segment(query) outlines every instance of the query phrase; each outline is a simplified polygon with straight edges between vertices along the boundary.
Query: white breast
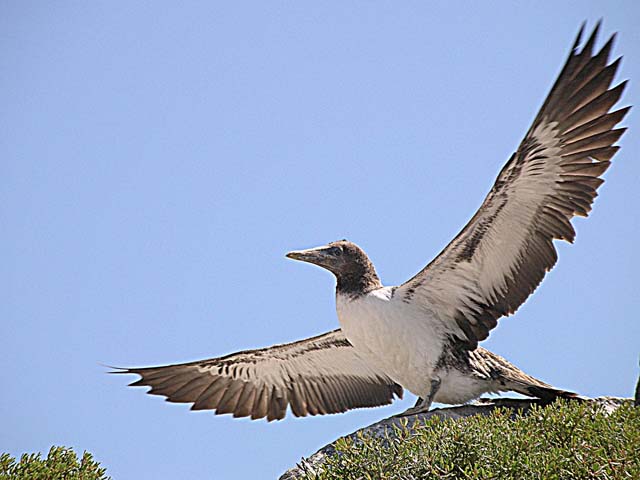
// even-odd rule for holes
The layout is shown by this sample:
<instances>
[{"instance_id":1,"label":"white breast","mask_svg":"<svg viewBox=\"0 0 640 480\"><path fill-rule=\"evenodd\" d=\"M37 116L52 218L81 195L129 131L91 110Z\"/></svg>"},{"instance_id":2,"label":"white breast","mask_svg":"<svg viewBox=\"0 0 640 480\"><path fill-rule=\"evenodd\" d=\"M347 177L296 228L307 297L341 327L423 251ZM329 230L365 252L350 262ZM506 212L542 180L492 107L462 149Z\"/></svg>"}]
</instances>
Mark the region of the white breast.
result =
<instances>
[{"instance_id":1,"label":"white breast","mask_svg":"<svg viewBox=\"0 0 640 480\"><path fill-rule=\"evenodd\" d=\"M432 313L416 304L406 303L394 296L390 287L385 287L355 299L340 295L337 296L337 310L339 321L346 336L363 358L414 394L424 397L429 393L431 375L442 351L443 341L436 327L438 323L433 321Z\"/></svg>"}]
</instances>

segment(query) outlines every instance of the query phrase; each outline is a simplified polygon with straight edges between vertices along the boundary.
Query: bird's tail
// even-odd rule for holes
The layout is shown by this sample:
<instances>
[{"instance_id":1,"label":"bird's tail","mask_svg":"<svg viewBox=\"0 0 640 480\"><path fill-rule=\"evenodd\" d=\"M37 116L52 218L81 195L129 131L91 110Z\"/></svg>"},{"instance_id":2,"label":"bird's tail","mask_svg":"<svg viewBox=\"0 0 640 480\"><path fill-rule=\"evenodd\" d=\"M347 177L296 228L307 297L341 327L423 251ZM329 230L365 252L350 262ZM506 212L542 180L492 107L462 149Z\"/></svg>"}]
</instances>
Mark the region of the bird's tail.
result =
<instances>
[{"instance_id":1,"label":"bird's tail","mask_svg":"<svg viewBox=\"0 0 640 480\"><path fill-rule=\"evenodd\" d=\"M546 402L550 402L558 398L578 399L583 398L577 393L556 388L524 372L517 367L498 355L480 347L476 351L483 359L484 363L490 365L492 370L497 373L501 387L500 389L506 391L511 390L526 396L539 398Z\"/></svg>"},{"instance_id":2,"label":"bird's tail","mask_svg":"<svg viewBox=\"0 0 640 480\"><path fill-rule=\"evenodd\" d=\"M558 398L576 399L581 397L577 393L569 391L558 389L532 377L536 381L534 382L512 381L510 385L512 390L517 392L526 396L539 398L546 402L550 402Z\"/></svg>"}]
</instances>

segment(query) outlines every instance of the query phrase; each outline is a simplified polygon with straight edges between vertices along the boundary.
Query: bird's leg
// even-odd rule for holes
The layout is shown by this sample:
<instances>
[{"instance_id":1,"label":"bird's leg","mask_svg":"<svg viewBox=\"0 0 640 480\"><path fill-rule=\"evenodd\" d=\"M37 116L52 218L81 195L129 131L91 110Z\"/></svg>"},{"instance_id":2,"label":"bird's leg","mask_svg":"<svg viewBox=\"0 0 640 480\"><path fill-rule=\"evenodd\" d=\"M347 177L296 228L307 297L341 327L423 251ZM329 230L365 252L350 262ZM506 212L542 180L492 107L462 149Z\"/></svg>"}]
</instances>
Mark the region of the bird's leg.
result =
<instances>
[{"instance_id":1,"label":"bird's leg","mask_svg":"<svg viewBox=\"0 0 640 480\"><path fill-rule=\"evenodd\" d=\"M428 395L425 399L419 398L414 406L405 411L397 416L408 416L415 415L428 412L431 405L435 396L440 388L441 382L440 378L434 377L431 381L431 387L430 391Z\"/></svg>"}]
</instances>

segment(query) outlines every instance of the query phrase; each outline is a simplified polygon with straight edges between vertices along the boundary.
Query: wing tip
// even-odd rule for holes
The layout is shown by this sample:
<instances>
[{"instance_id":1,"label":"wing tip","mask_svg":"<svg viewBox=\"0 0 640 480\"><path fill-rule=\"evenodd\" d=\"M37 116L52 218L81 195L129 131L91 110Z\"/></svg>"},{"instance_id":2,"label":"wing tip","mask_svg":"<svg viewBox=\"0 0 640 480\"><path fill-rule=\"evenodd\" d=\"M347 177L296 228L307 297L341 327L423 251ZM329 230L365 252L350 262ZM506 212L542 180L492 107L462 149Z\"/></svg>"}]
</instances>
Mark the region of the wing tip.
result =
<instances>
[{"instance_id":1,"label":"wing tip","mask_svg":"<svg viewBox=\"0 0 640 480\"><path fill-rule=\"evenodd\" d=\"M593 50L593 46L595 43L598 36L602 21L600 18L596 23L596 24L582 50L581 54L588 53L590 57Z\"/></svg>"},{"instance_id":2,"label":"wing tip","mask_svg":"<svg viewBox=\"0 0 640 480\"><path fill-rule=\"evenodd\" d=\"M587 21L585 20L584 20L581 25L576 36L572 49L574 51L578 48L581 43L582 37L583 36Z\"/></svg>"}]
</instances>

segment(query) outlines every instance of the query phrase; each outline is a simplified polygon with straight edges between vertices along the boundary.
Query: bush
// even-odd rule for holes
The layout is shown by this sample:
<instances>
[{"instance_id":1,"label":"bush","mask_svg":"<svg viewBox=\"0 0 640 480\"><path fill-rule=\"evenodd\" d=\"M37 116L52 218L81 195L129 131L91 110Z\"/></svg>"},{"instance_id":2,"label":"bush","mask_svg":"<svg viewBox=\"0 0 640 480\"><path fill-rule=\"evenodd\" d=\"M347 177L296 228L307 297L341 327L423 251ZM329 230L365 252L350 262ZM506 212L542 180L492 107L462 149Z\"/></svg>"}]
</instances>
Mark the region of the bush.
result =
<instances>
[{"instance_id":1,"label":"bush","mask_svg":"<svg viewBox=\"0 0 640 480\"><path fill-rule=\"evenodd\" d=\"M415 423L411 432L406 423L386 438L373 438L360 435L356 440L342 439L336 443L336 453L328 458L320 474L308 474L305 478L318 480L341 479L566 479L640 479L640 409L627 402L609 415L600 406L587 402L557 402L547 407L535 407L525 415L514 414L512 410L498 409L488 416L478 415L456 420L444 420L434 417L422 424Z\"/></svg>"},{"instance_id":2,"label":"bush","mask_svg":"<svg viewBox=\"0 0 640 480\"><path fill-rule=\"evenodd\" d=\"M7 453L2 453L0 457L0 480L110 480L106 475L106 469L100 467L99 463L94 460L91 454L85 451L80 462L72 449L63 447L53 446L49 451L46 459L42 459L40 453L34 454L23 454L18 462Z\"/></svg>"}]
</instances>

